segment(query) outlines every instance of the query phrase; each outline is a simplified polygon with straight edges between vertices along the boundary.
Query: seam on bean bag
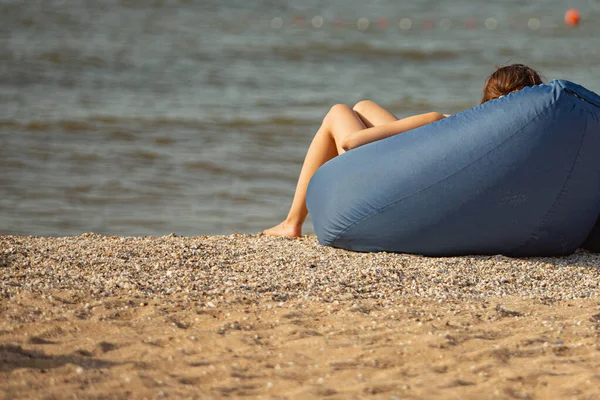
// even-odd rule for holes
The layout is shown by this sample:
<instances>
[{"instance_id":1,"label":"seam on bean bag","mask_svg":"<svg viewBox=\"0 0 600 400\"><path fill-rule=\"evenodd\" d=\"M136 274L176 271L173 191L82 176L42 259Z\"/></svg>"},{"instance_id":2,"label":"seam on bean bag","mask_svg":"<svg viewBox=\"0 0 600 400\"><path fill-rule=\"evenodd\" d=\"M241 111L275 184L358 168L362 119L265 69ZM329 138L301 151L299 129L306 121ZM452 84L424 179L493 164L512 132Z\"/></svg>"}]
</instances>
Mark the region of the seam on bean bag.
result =
<instances>
[{"instance_id":1,"label":"seam on bean bag","mask_svg":"<svg viewBox=\"0 0 600 400\"><path fill-rule=\"evenodd\" d=\"M525 247L533 240L535 240L535 235L539 233L541 227L547 223L549 214L554 210L558 201L563 195L565 191L565 188L571 178L576 165L580 159L580 155L584 140L587 135L587 127L588 123L586 119L585 124L584 136L582 135L575 159L556 198L545 214L538 226L533 229L528 238L523 241L520 245L510 250L508 253L518 253L521 249Z\"/></svg>"}]
</instances>

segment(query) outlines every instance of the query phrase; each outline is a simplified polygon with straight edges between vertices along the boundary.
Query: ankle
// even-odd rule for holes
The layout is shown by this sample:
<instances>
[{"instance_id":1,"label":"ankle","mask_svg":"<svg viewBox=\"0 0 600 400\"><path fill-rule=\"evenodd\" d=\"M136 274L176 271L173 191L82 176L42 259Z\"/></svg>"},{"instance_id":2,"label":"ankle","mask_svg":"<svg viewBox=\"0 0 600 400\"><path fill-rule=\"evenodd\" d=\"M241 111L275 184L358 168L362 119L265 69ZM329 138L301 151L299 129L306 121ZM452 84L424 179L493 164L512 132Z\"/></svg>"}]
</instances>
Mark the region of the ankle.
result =
<instances>
[{"instance_id":1,"label":"ankle","mask_svg":"<svg viewBox=\"0 0 600 400\"><path fill-rule=\"evenodd\" d=\"M297 227L301 227L303 224L303 220L297 217L292 216L288 216L284 221L285 224L291 226Z\"/></svg>"}]
</instances>

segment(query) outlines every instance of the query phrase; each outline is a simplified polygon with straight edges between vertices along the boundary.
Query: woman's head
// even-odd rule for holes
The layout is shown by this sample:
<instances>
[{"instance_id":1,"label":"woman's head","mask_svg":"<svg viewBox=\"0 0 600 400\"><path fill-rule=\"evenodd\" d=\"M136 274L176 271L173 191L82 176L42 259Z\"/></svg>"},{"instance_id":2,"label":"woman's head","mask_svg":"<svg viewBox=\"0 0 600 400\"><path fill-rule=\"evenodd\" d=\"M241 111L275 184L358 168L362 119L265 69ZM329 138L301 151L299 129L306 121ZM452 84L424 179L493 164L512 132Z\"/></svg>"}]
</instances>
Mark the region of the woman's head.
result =
<instances>
[{"instance_id":1,"label":"woman's head","mask_svg":"<svg viewBox=\"0 0 600 400\"><path fill-rule=\"evenodd\" d=\"M537 85L543 83L543 79L537 71L523 64L514 64L498 68L488 77L484 85L481 103L500 97L514 91L517 91L525 87Z\"/></svg>"}]
</instances>

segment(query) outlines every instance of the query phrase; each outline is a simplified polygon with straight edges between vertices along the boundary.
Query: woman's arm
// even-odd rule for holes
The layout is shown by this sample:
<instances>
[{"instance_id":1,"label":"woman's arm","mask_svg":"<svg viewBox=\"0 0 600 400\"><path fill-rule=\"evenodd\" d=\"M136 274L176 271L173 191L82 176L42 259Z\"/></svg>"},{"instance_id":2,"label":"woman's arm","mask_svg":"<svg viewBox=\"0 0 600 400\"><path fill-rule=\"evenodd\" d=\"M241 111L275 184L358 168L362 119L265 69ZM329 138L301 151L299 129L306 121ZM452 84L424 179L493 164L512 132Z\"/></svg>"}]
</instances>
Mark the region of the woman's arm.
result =
<instances>
[{"instance_id":1,"label":"woman's arm","mask_svg":"<svg viewBox=\"0 0 600 400\"><path fill-rule=\"evenodd\" d=\"M436 112L431 112L409 117L383 125L381 125L361 130L348 135L341 143L341 147L347 151L366 144L405 132L445 118L443 114Z\"/></svg>"}]
</instances>

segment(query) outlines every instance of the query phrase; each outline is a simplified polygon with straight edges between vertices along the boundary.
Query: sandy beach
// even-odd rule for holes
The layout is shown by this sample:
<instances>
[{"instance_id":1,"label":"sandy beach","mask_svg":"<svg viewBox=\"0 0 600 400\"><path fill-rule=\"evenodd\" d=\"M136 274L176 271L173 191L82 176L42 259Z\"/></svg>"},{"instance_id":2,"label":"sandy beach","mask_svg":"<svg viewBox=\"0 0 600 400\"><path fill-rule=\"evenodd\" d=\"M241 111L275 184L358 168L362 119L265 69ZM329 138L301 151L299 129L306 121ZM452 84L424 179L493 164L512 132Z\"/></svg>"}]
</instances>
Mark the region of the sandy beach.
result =
<instances>
[{"instance_id":1,"label":"sandy beach","mask_svg":"<svg viewBox=\"0 0 600 400\"><path fill-rule=\"evenodd\" d=\"M252 235L185 237L109 237L87 234L61 238L0 236L0 398L225 398L433 399L486 398L511 399L592 399L600 396L600 255L580 251L568 257L518 259L501 256L430 258L402 254L356 253L319 246L314 236L295 240Z\"/></svg>"}]
</instances>

